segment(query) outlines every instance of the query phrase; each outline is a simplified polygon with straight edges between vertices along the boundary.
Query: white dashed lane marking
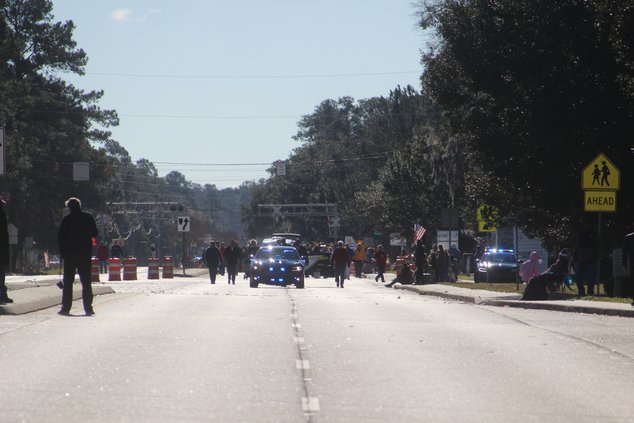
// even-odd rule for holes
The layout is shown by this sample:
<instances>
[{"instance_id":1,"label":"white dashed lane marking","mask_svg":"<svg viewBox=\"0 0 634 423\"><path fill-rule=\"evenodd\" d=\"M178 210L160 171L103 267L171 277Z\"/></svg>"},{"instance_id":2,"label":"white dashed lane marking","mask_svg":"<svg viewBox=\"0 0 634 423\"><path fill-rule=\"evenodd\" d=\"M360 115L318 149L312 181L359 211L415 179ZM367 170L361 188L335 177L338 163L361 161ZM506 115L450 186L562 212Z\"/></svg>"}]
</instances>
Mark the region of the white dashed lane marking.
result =
<instances>
[{"instance_id":1,"label":"white dashed lane marking","mask_svg":"<svg viewBox=\"0 0 634 423\"><path fill-rule=\"evenodd\" d=\"M320 400L316 397L302 397L302 410L305 412L315 412L320 410L319 401Z\"/></svg>"},{"instance_id":2,"label":"white dashed lane marking","mask_svg":"<svg viewBox=\"0 0 634 423\"><path fill-rule=\"evenodd\" d=\"M310 365L308 360L296 360L296 368L298 369L305 370L310 369Z\"/></svg>"}]
</instances>

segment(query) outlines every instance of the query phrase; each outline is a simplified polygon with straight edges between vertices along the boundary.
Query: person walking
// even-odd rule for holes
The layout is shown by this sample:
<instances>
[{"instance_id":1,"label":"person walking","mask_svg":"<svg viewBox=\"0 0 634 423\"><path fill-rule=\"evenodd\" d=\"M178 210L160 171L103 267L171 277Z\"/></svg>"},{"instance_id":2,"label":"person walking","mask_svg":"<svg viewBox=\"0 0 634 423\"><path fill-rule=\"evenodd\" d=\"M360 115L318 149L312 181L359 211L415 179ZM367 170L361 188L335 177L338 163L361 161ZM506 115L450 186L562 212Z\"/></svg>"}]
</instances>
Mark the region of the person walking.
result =
<instances>
[{"instance_id":1,"label":"person walking","mask_svg":"<svg viewBox=\"0 0 634 423\"><path fill-rule=\"evenodd\" d=\"M581 231L578 236L573 258L574 267L579 296L594 295L594 286L597 281L597 263L599 256L599 246L598 237L591 225L588 221ZM587 284L587 290L586 290L583 283Z\"/></svg>"},{"instance_id":2,"label":"person walking","mask_svg":"<svg viewBox=\"0 0 634 423\"><path fill-rule=\"evenodd\" d=\"M5 281L6 277L6 266L8 266L10 262L10 253L9 238L7 217L4 208L6 204L6 200L0 197L0 303L3 304L13 303L13 300L8 295Z\"/></svg>"},{"instance_id":3,"label":"person walking","mask_svg":"<svg viewBox=\"0 0 634 423\"><path fill-rule=\"evenodd\" d=\"M634 306L634 220L633 223L633 232L627 234L624 238L622 249L622 265L627 269L629 269L630 281L632 292L632 297L633 301L630 305Z\"/></svg>"},{"instance_id":4,"label":"person walking","mask_svg":"<svg viewBox=\"0 0 634 423\"><path fill-rule=\"evenodd\" d=\"M350 257L347 249L344 245L342 241L338 241L337 246L334 250L331 256L330 261L332 266L334 267L335 279L337 287L343 288L344 286L345 274L346 270L350 263Z\"/></svg>"},{"instance_id":5,"label":"person walking","mask_svg":"<svg viewBox=\"0 0 634 423\"><path fill-rule=\"evenodd\" d=\"M377 276L374 278L377 283L380 278L384 284L385 280L384 273L386 268L388 256L384 249L383 245L378 245L375 252L374 257L375 263L377 267Z\"/></svg>"},{"instance_id":6,"label":"person walking","mask_svg":"<svg viewBox=\"0 0 634 423\"><path fill-rule=\"evenodd\" d=\"M222 261L222 257L219 250L216 246L216 242L213 240L209 242L209 247L205 250L203 258L209 271L210 283L215 285L216 278L218 271L220 265Z\"/></svg>"},{"instance_id":7,"label":"person walking","mask_svg":"<svg viewBox=\"0 0 634 423\"><path fill-rule=\"evenodd\" d=\"M102 241L99 246L97 252L97 257L99 261L100 274L101 273L107 273L108 269L108 248L105 241Z\"/></svg>"},{"instance_id":8,"label":"person walking","mask_svg":"<svg viewBox=\"0 0 634 423\"><path fill-rule=\"evenodd\" d=\"M228 283L235 285L235 281L237 272L238 263L242 255L242 252L236 240L231 240L229 247L226 248L224 254L228 279Z\"/></svg>"},{"instance_id":9,"label":"person walking","mask_svg":"<svg viewBox=\"0 0 634 423\"><path fill-rule=\"evenodd\" d=\"M256 239L251 239L248 246L247 245L245 253L246 267L244 273L244 279L249 279L250 275L251 260L253 260L256 254L259 249Z\"/></svg>"},{"instance_id":10,"label":"person walking","mask_svg":"<svg viewBox=\"0 0 634 423\"><path fill-rule=\"evenodd\" d=\"M91 214L81 211L81 202L78 198L72 197L64 203L71 212L63 218L58 233L58 240L61 258L64 262L63 279L62 306L59 315L69 315L73 298L73 282L77 271L82 287L83 306L86 315L94 315L94 310L92 305L93 297L91 283L91 273L92 239L98 236L97 226Z\"/></svg>"},{"instance_id":11,"label":"person walking","mask_svg":"<svg viewBox=\"0 0 634 423\"><path fill-rule=\"evenodd\" d=\"M363 242L359 241L356 246L353 253L353 257L355 268L355 275L358 279L362 277L362 272L366 257L366 249Z\"/></svg>"}]
</instances>

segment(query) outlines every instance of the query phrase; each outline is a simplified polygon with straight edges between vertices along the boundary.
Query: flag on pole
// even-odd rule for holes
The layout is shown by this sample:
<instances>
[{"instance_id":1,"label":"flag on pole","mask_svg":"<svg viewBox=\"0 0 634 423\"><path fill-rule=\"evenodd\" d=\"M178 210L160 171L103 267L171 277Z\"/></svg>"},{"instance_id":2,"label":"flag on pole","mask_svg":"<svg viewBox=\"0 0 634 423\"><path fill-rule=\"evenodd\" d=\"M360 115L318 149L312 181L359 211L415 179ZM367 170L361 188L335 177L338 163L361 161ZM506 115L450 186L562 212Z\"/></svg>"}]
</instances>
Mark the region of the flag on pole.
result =
<instances>
[{"instance_id":1,"label":"flag on pole","mask_svg":"<svg viewBox=\"0 0 634 423\"><path fill-rule=\"evenodd\" d=\"M414 226L414 242L416 242L421 239L424 235L426 231L426 230L422 225L416 224Z\"/></svg>"}]
</instances>

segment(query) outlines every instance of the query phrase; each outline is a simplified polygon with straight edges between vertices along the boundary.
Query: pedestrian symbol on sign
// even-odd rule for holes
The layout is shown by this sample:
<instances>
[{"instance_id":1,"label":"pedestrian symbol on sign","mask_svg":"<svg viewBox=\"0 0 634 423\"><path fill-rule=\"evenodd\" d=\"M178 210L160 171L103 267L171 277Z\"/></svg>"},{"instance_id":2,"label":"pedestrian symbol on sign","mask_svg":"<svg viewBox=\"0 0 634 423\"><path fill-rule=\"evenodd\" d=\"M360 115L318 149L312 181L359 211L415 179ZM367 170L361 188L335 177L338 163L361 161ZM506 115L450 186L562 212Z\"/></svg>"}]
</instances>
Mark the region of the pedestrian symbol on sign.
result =
<instances>
[{"instance_id":1,"label":"pedestrian symbol on sign","mask_svg":"<svg viewBox=\"0 0 634 423\"><path fill-rule=\"evenodd\" d=\"M603 154L599 154L596 158L589 163L582 171L582 190L595 190L618 191L620 187L620 170Z\"/></svg>"}]
</instances>

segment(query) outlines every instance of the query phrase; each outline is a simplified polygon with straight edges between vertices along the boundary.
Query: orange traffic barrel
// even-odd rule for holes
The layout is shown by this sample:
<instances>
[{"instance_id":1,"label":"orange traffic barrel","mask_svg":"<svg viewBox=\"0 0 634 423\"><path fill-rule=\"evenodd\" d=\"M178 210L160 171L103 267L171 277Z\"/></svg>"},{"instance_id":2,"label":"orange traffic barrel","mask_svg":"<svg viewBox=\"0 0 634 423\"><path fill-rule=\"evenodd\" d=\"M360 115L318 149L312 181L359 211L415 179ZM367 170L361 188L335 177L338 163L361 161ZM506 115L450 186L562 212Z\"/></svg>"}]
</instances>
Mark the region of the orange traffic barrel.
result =
<instances>
[{"instance_id":1,"label":"orange traffic barrel","mask_svg":"<svg viewBox=\"0 0 634 423\"><path fill-rule=\"evenodd\" d=\"M173 258L170 256L165 256L163 259L163 278L165 279L169 278L173 278Z\"/></svg>"},{"instance_id":2,"label":"orange traffic barrel","mask_svg":"<svg viewBox=\"0 0 634 423\"><path fill-rule=\"evenodd\" d=\"M137 280L137 262L135 257L131 257L123 258L123 280Z\"/></svg>"},{"instance_id":3,"label":"orange traffic barrel","mask_svg":"<svg viewBox=\"0 0 634 423\"><path fill-rule=\"evenodd\" d=\"M121 261L118 257L114 257L109 259L109 281L121 281Z\"/></svg>"},{"instance_id":4,"label":"orange traffic barrel","mask_svg":"<svg viewBox=\"0 0 634 423\"><path fill-rule=\"evenodd\" d=\"M99 273L100 273L99 264L99 259L95 257L92 257L91 262L92 260L91 275L91 282L100 282L100 278Z\"/></svg>"},{"instance_id":5,"label":"orange traffic barrel","mask_svg":"<svg viewBox=\"0 0 634 423\"><path fill-rule=\"evenodd\" d=\"M158 258L154 257L150 257L148 260L148 279L159 279L159 267Z\"/></svg>"}]
</instances>

